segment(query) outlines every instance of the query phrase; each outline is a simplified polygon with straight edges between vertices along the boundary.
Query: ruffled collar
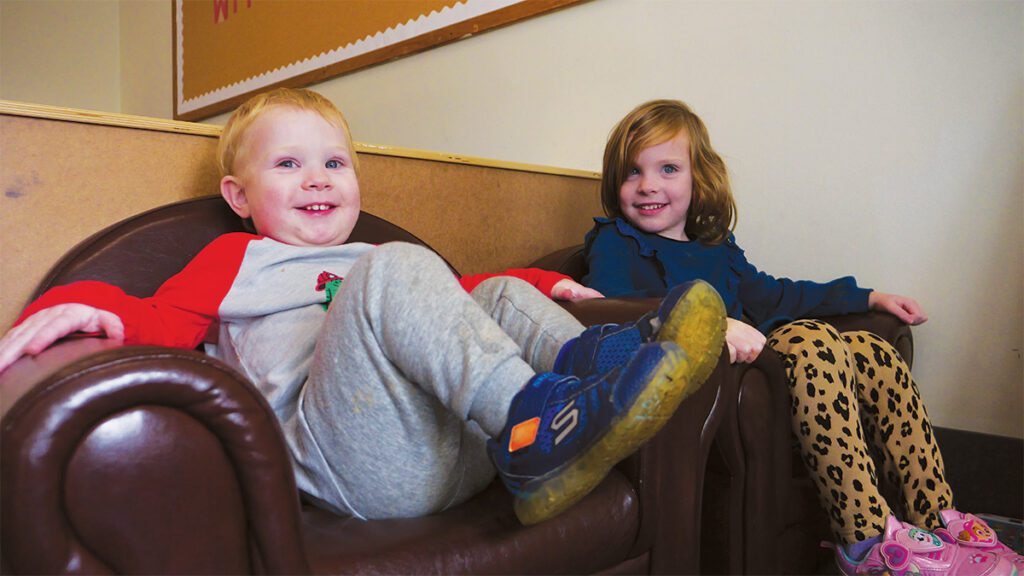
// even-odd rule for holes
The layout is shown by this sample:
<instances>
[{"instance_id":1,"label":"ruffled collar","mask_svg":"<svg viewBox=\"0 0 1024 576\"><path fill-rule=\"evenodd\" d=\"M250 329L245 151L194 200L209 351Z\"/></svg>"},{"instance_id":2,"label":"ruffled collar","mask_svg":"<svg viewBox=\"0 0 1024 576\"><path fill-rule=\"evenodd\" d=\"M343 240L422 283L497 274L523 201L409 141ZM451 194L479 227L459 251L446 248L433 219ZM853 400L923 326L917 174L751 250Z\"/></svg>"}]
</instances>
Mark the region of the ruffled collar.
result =
<instances>
[{"instance_id":1,"label":"ruffled collar","mask_svg":"<svg viewBox=\"0 0 1024 576\"><path fill-rule=\"evenodd\" d=\"M651 257L655 255L657 251L651 244L646 234L638 230L621 217L612 218L600 217L595 217L594 220L599 226L611 224L614 224L619 234L625 237L631 238L637 242L639 249L639 255L646 257Z\"/></svg>"},{"instance_id":2,"label":"ruffled collar","mask_svg":"<svg viewBox=\"0 0 1024 576\"><path fill-rule=\"evenodd\" d=\"M604 217L594 217L594 221L600 226L614 224L619 234L625 237L631 238L636 241L639 247L639 252L641 256L648 257L654 256L658 251L652 244L650 238L652 235L639 230L627 221L621 217L610 218ZM731 232L726 240L725 244L736 247L735 236ZM703 244L701 241L693 240L692 242ZM673 240L666 239L668 242Z\"/></svg>"}]
</instances>

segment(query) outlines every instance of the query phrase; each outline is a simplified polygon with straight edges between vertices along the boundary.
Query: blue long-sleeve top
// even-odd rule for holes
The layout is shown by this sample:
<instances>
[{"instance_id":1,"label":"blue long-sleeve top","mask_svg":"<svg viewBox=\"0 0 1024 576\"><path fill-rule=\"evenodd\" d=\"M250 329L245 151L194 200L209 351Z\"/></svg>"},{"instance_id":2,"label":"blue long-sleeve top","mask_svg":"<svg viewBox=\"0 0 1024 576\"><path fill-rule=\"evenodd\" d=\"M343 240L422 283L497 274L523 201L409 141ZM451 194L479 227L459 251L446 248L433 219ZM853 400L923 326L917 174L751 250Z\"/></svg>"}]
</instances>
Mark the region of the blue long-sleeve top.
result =
<instances>
[{"instance_id":1,"label":"blue long-sleeve top","mask_svg":"<svg viewBox=\"0 0 1024 576\"><path fill-rule=\"evenodd\" d=\"M586 235L584 253L589 270L582 283L609 296L661 297L673 286L696 279L707 281L721 294L729 317L738 319L748 318L750 323L766 334L776 327L795 319L867 311L869 289L858 287L855 278L848 276L825 283L774 277L759 270L748 261L732 235L723 243L716 245L705 244L698 241L677 241L641 231L622 219L595 218L596 226Z\"/></svg>"}]
</instances>

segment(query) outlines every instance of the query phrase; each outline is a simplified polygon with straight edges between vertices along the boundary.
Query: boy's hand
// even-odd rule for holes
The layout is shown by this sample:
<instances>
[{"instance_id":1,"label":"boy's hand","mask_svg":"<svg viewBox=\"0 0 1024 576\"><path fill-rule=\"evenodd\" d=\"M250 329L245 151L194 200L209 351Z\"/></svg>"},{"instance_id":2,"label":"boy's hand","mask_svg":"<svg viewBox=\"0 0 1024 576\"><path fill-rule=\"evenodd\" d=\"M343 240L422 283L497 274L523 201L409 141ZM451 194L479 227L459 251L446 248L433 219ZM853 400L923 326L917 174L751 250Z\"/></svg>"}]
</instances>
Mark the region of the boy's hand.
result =
<instances>
[{"instance_id":1,"label":"boy's hand","mask_svg":"<svg viewBox=\"0 0 1024 576\"><path fill-rule=\"evenodd\" d=\"M551 298L558 300L574 301L595 298L604 298L603 294L593 289L584 286L570 279L562 279L553 286L551 293Z\"/></svg>"},{"instance_id":2,"label":"boy's hand","mask_svg":"<svg viewBox=\"0 0 1024 576\"><path fill-rule=\"evenodd\" d=\"M731 318L727 318L727 328L725 337L730 357L730 363L752 363L761 352L766 342L766 337L754 327L741 321Z\"/></svg>"},{"instance_id":3,"label":"boy's hand","mask_svg":"<svg viewBox=\"0 0 1024 576\"><path fill-rule=\"evenodd\" d=\"M890 294L873 291L869 294L869 308L873 310L887 312L895 316L905 323L911 325L918 325L927 321L927 316L919 304L912 298L894 294Z\"/></svg>"},{"instance_id":4,"label":"boy's hand","mask_svg":"<svg viewBox=\"0 0 1024 576\"><path fill-rule=\"evenodd\" d=\"M71 303L58 305L38 311L9 331L0 340L0 373L24 355L34 355L40 353L60 338L76 332L96 332L105 334L109 338L123 341L124 329L122 321L113 313L82 304Z\"/></svg>"}]
</instances>

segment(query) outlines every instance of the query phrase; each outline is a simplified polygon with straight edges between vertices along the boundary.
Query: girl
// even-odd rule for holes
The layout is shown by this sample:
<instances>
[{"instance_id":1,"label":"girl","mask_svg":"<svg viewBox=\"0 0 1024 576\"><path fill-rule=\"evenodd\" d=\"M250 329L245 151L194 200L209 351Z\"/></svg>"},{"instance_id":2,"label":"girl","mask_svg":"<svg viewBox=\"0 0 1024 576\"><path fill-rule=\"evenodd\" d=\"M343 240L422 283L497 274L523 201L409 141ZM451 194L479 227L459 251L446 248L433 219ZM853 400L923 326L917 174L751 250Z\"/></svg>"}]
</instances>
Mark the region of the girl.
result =
<instances>
[{"instance_id":1,"label":"girl","mask_svg":"<svg viewBox=\"0 0 1024 576\"><path fill-rule=\"evenodd\" d=\"M729 315L726 340L731 362L753 362L766 344L783 356L792 400L792 428L798 439L803 460L835 533L837 562L845 575L883 569L897 574L916 569L927 574L965 573L968 563L996 570L976 573L1013 574L1024 559L1000 543L980 519L951 510L952 495L926 412L906 364L887 342L868 332L840 333L821 321L793 319L876 310L888 312L914 326L928 319L915 299L861 288L851 276L823 283L775 278L750 265L731 233L737 215L725 164L712 147L704 124L682 101L656 100L637 107L618 123L608 139L603 162L602 203L609 218L598 218L584 245L589 272L582 283L609 296L659 296L675 285L698 278L708 281L720 292ZM909 524L898 522L877 488L877 476L867 443L879 448L886 476L899 484ZM938 537L913 526L936 530Z\"/></svg>"}]
</instances>

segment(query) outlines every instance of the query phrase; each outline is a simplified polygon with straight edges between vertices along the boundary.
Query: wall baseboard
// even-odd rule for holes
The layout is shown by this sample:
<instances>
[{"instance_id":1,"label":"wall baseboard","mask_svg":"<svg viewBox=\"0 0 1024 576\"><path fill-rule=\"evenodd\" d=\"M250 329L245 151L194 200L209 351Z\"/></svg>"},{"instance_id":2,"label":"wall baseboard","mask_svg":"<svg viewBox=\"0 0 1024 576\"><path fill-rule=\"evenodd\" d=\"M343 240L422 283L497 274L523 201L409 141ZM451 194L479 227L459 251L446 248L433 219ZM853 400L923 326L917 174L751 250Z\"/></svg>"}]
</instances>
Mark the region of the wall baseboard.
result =
<instances>
[{"instance_id":1,"label":"wall baseboard","mask_svg":"<svg viewBox=\"0 0 1024 576\"><path fill-rule=\"evenodd\" d=\"M944 460L947 480L953 489L955 504L962 511L976 513L991 513L1018 519L1024 518L1024 439L946 428L935 427L934 432Z\"/></svg>"}]
</instances>

